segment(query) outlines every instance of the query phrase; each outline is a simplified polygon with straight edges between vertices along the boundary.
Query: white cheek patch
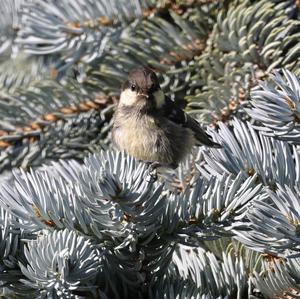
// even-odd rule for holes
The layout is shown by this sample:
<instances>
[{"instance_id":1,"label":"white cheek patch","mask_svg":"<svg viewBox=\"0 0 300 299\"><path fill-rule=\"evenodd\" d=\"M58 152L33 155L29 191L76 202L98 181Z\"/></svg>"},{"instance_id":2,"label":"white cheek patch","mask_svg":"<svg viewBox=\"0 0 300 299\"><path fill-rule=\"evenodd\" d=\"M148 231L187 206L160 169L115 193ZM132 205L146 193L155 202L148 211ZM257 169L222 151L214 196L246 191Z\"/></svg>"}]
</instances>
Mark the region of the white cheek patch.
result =
<instances>
[{"instance_id":1,"label":"white cheek patch","mask_svg":"<svg viewBox=\"0 0 300 299\"><path fill-rule=\"evenodd\" d=\"M153 93L153 94L156 104L157 108L161 108L164 105L165 101L165 96L162 90L159 90Z\"/></svg>"},{"instance_id":2,"label":"white cheek patch","mask_svg":"<svg viewBox=\"0 0 300 299\"><path fill-rule=\"evenodd\" d=\"M120 96L120 103L126 106L131 106L135 104L136 104L137 100L138 100L136 92L131 90L132 89L127 89L123 91L122 92Z\"/></svg>"}]
</instances>

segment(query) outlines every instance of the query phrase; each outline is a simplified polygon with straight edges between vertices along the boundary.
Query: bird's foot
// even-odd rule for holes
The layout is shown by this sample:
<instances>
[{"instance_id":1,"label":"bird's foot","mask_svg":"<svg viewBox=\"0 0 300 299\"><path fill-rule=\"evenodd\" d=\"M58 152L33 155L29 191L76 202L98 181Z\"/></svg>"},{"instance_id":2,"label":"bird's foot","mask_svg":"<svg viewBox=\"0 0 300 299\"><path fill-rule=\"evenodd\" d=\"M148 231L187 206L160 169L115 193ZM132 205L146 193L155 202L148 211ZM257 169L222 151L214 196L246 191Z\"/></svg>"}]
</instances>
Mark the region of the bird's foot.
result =
<instances>
[{"instance_id":1,"label":"bird's foot","mask_svg":"<svg viewBox=\"0 0 300 299\"><path fill-rule=\"evenodd\" d=\"M148 166L148 170L151 172L158 170L156 169L162 166L162 164L160 162L156 161L152 162L150 162Z\"/></svg>"},{"instance_id":2,"label":"bird's foot","mask_svg":"<svg viewBox=\"0 0 300 299\"><path fill-rule=\"evenodd\" d=\"M156 161L152 162L147 162L148 168L148 173L151 179L155 181L156 181L158 177L157 170L158 168L162 167L175 169L179 166L177 164L173 163L170 164L158 162L159 161Z\"/></svg>"},{"instance_id":3,"label":"bird's foot","mask_svg":"<svg viewBox=\"0 0 300 299\"><path fill-rule=\"evenodd\" d=\"M158 162L149 162L145 164L149 165L148 166L148 174L150 178L150 181L156 181L158 177L157 173L157 169L160 165L160 163Z\"/></svg>"}]
</instances>

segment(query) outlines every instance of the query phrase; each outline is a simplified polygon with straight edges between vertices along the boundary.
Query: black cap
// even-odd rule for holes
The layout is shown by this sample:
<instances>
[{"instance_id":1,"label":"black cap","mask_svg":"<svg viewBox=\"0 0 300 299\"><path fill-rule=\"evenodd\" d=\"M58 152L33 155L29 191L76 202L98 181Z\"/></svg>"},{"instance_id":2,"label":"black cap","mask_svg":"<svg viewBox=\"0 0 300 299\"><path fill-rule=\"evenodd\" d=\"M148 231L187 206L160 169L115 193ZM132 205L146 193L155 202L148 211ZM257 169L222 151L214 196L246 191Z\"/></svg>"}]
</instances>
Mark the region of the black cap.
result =
<instances>
[{"instance_id":1,"label":"black cap","mask_svg":"<svg viewBox=\"0 0 300 299\"><path fill-rule=\"evenodd\" d=\"M139 90L146 92L157 90L159 87L159 82L157 77L153 70L147 67L139 67L131 70L128 77L128 80L130 84L134 84L137 88Z\"/></svg>"}]
</instances>

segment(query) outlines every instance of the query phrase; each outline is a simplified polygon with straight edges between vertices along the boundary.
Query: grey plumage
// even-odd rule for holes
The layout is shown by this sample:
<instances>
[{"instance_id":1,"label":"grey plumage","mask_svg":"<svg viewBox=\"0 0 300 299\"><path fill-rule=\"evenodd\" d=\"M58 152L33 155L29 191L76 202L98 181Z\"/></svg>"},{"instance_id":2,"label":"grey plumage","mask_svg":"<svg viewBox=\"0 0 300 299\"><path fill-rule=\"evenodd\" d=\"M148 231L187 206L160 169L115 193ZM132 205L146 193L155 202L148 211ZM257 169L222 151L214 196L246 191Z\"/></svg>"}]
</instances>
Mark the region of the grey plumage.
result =
<instances>
[{"instance_id":1,"label":"grey plumage","mask_svg":"<svg viewBox=\"0 0 300 299\"><path fill-rule=\"evenodd\" d=\"M140 160L151 162L157 162L161 164L176 167L191 150L194 145L206 145L212 147L221 147L220 145L212 141L211 137L203 130L198 122L176 106L174 102L163 94L160 88L158 80L154 72L150 68L140 67L130 72L128 79L123 86L119 103L114 118L113 132L112 134L114 142L121 150L125 150L128 154Z\"/></svg>"}]
</instances>

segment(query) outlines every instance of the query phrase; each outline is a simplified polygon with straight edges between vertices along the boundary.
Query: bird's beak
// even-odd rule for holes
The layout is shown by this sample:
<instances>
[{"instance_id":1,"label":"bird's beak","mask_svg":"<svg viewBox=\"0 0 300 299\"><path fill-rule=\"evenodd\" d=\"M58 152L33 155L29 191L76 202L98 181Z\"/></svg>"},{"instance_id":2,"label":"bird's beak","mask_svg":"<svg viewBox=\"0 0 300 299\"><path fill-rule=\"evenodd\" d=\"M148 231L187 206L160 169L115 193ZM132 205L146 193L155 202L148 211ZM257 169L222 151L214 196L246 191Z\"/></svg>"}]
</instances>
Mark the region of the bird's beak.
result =
<instances>
[{"instance_id":1,"label":"bird's beak","mask_svg":"<svg viewBox=\"0 0 300 299\"><path fill-rule=\"evenodd\" d=\"M144 93L140 93L137 95L142 96L148 98L149 96L149 95Z\"/></svg>"}]
</instances>

